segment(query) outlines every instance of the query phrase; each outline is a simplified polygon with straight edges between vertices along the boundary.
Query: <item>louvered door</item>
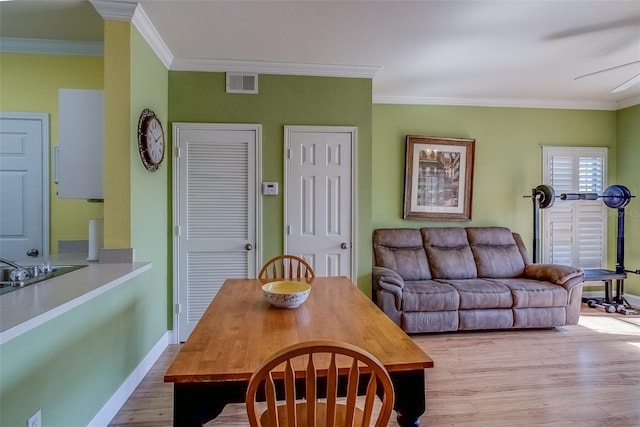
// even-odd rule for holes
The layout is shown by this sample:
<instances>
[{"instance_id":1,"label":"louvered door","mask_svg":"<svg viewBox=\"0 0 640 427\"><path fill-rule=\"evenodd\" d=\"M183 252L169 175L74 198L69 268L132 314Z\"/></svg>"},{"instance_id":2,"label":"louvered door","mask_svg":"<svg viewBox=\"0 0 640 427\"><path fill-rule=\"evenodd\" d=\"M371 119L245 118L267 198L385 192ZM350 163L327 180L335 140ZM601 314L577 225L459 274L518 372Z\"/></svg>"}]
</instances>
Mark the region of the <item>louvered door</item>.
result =
<instances>
[{"instance_id":1,"label":"louvered door","mask_svg":"<svg viewBox=\"0 0 640 427\"><path fill-rule=\"evenodd\" d=\"M174 247L177 310L179 341L185 341L218 291L225 279L255 277L260 252L257 248L259 200L258 193L260 125L228 125L177 123L173 125L177 153L174 174L177 190L174 196L174 222L177 226Z\"/></svg>"},{"instance_id":2,"label":"louvered door","mask_svg":"<svg viewBox=\"0 0 640 427\"><path fill-rule=\"evenodd\" d=\"M543 210L542 247L542 261L577 266L584 268L606 268L606 247L607 209L601 200L587 200L565 201L557 200L552 207ZM563 193L602 193L605 187L606 175L606 149L573 147L569 148L553 147L544 147L544 155L543 182L553 187L557 196Z\"/></svg>"}]
</instances>

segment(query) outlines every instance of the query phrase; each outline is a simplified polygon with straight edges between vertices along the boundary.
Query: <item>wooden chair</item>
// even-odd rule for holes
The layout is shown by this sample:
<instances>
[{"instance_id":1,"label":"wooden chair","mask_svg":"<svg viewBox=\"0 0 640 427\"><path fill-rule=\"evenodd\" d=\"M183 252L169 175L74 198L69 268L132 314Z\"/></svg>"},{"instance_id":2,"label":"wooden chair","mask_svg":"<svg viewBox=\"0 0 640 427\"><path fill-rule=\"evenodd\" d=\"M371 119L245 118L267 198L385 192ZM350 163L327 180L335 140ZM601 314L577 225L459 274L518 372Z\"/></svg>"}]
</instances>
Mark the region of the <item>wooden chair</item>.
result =
<instances>
[{"instance_id":1,"label":"wooden chair","mask_svg":"<svg viewBox=\"0 0 640 427\"><path fill-rule=\"evenodd\" d=\"M279 255L266 262L263 266L258 276L259 279L267 280L286 279L301 279L310 280L314 278L315 276L313 269L304 259L294 255Z\"/></svg>"},{"instance_id":2,"label":"wooden chair","mask_svg":"<svg viewBox=\"0 0 640 427\"><path fill-rule=\"evenodd\" d=\"M246 397L247 413L251 427L338 427L342 426L357 427L370 425L377 388L381 387L382 404L375 423L376 427L386 426L390 418L394 401L393 385L386 369L373 355L351 344L322 340L299 343L283 349L272 356L255 371L249 382ZM357 392L360 373L369 373L364 400L363 409L357 406ZM344 403L337 401L339 374L347 377L347 395ZM258 416L256 405L256 394L263 390L268 409ZM285 404L277 407L275 380L283 381ZM318 401L318 376L326 377L326 400ZM304 397L296 403L296 380L304 380L305 387Z\"/></svg>"}]
</instances>

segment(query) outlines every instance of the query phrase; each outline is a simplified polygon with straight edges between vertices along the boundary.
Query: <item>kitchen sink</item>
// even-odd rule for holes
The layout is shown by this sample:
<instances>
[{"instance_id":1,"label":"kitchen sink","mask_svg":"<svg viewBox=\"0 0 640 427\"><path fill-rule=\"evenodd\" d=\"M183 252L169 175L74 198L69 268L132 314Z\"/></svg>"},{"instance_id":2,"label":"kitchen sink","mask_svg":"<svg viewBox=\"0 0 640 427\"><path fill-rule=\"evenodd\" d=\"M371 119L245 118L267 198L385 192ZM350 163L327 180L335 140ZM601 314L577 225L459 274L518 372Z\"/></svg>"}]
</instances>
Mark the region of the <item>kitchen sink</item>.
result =
<instances>
[{"instance_id":1,"label":"kitchen sink","mask_svg":"<svg viewBox=\"0 0 640 427\"><path fill-rule=\"evenodd\" d=\"M41 273L35 277L27 278L23 280L12 280L11 275L11 271L15 269L9 266L5 267L0 267L0 295L46 280L86 267L86 265L53 265L48 273Z\"/></svg>"}]
</instances>

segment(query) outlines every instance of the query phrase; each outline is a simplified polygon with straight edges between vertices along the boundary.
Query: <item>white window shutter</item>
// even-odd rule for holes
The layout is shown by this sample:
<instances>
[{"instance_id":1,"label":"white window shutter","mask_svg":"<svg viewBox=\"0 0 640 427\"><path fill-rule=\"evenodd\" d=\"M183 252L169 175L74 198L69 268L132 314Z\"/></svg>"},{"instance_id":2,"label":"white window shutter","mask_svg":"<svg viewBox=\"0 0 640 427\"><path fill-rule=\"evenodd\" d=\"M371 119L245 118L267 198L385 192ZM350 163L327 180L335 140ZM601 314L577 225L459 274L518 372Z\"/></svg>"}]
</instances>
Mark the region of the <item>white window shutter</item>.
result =
<instances>
[{"instance_id":1,"label":"white window shutter","mask_svg":"<svg viewBox=\"0 0 640 427\"><path fill-rule=\"evenodd\" d=\"M607 217L606 206L599 200L556 201L553 206L542 211L542 228L541 232L542 250L542 262L573 265L583 268L606 268L606 231ZM606 176L606 148L570 147L543 147L543 182L553 187L557 196L563 193L601 193L605 190Z\"/></svg>"}]
</instances>

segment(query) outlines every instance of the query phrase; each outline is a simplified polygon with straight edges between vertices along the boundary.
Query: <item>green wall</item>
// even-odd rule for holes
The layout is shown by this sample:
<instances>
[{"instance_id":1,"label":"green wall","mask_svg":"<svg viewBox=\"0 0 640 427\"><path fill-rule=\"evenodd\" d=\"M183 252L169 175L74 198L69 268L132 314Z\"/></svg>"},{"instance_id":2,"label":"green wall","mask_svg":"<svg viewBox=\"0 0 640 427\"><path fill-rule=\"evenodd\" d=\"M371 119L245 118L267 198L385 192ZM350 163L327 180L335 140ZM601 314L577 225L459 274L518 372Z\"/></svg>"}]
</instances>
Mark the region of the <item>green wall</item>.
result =
<instances>
[{"instance_id":1,"label":"green wall","mask_svg":"<svg viewBox=\"0 0 640 427\"><path fill-rule=\"evenodd\" d=\"M170 242L167 223L170 206L168 193L169 159L153 174L146 172L139 160L136 131L138 117L143 107L153 108L166 124L168 73L135 28L131 28L131 92L132 128L130 137L131 155L131 218L132 242L137 260L154 262L152 269L108 292L0 346L0 427L24 426L31 415L41 408L43 425L65 427L85 426L91 421L171 326L168 319L170 284L168 271Z\"/></svg>"},{"instance_id":2,"label":"green wall","mask_svg":"<svg viewBox=\"0 0 640 427\"><path fill-rule=\"evenodd\" d=\"M153 307L149 297L156 291L150 280L150 273L146 273L0 346L0 427L25 427L28 418L41 408L43 426L69 427L86 426L151 349L154 335L164 325L150 325L150 313L158 309Z\"/></svg>"},{"instance_id":3,"label":"green wall","mask_svg":"<svg viewBox=\"0 0 640 427\"><path fill-rule=\"evenodd\" d=\"M58 89L63 88L86 89L103 89L103 57L66 56L1 53L0 58L0 112L37 112L49 114L50 137L51 146L58 145ZM74 199L61 199L57 197L57 184L53 183L53 168L51 165L50 208L50 252L54 254L58 252L58 240L88 240L88 219L103 218L103 204ZM50 160L54 157L50 155Z\"/></svg>"},{"instance_id":4,"label":"green wall","mask_svg":"<svg viewBox=\"0 0 640 427\"><path fill-rule=\"evenodd\" d=\"M618 155L617 184L624 185L629 188L632 194L636 196L625 209L625 265L628 270L640 270L640 134L640 105L617 111L617 133ZM625 283L625 293L640 296L640 276L630 273Z\"/></svg>"},{"instance_id":5,"label":"green wall","mask_svg":"<svg viewBox=\"0 0 640 427\"><path fill-rule=\"evenodd\" d=\"M371 180L371 86L371 80L363 79L259 75L259 94L227 94L225 90L225 73L169 72L169 122L243 123L258 123L262 125L262 180L283 182L284 168L283 163L284 125L331 125L358 126L357 154L359 186L356 193L358 207L357 228L359 255L358 259L357 284L365 293L370 293L371 250L371 188L368 184ZM283 194L263 198L263 256L265 260L281 253L283 249Z\"/></svg>"},{"instance_id":6,"label":"green wall","mask_svg":"<svg viewBox=\"0 0 640 427\"><path fill-rule=\"evenodd\" d=\"M616 113L607 111L565 110L483 107L427 106L375 104L373 108L373 224L373 228L394 227L453 226L505 226L521 234L531 253L532 233L532 201L522 197L531 194L531 189L542 183L542 146L609 146L609 181L614 180L616 167ZM471 221L458 222L402 220L405 167L405 135L472 138L476 140Z\"/></svg>"},{"instance_id":7,"label":"green wall","mask_svg":"<svg viewBox=\"0 0 640 427\"><path fill-rule=\"evenodd\" d=\"M170 188L171 145L168 129L168 72L135 27L131 28L131 120L130 144L131 216L131 243L135 251L136 260L153 262L151 277L153 292L149 294L150 306L154 308L150 313L149 326L155 331L150 338L153 343L165 332L173 328L171 321L172 279L172 244L171 227L168 221L171 208ZM137 142L137 127L139 117L144 108L150 108L155 112L163 125L166 143L165 160L155 172L151 173L146 170L140 158Z\"/></svg>"}]
</instances>

